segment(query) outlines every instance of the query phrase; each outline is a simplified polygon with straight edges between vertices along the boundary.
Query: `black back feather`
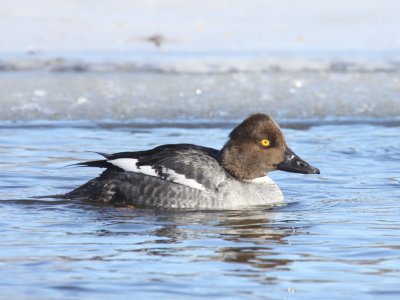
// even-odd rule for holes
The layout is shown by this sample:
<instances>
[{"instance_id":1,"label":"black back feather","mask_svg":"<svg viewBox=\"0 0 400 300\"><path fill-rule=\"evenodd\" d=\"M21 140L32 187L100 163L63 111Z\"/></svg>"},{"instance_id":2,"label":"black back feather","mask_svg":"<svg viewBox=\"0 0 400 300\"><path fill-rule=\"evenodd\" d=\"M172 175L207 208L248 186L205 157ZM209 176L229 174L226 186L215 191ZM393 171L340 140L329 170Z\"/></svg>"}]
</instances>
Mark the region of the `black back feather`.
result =
<instances>
[{"instance_id":1,"label":"black back feather","mask_svg":"<svg viewBox=\"0 0 400 300\"><path fill-rule=\"evenodd\" d=\"M186 150L194 150L194 151L206 154L213 158L218 159L219 151L213 148L203 147L191 144L165 144L167 145L162 145L149 150L142 151L128 152L121 152L112 154L108 154L99 152L94 152L96 153L106 158L107 159L101 160L96 160L78 163L70 166L87 167L94 167L110 169L120 169L108 161L117 159L126 158L130 158L139 160L137 164L139 167L145 165L155 165L159 162L166 159L176 156L178 152Z\"/></svg>"}]
</instances>

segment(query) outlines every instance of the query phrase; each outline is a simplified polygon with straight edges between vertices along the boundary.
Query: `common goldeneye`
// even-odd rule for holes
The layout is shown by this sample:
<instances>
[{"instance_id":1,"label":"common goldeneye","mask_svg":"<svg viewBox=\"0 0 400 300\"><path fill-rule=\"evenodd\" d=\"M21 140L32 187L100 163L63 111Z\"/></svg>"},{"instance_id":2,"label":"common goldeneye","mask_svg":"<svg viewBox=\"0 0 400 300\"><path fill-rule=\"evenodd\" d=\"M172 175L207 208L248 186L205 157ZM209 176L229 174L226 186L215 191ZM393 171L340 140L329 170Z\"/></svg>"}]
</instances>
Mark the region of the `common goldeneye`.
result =
<instances>
[{"instance_id":1,"label":"common goldeneye","mask_svg":"<svg viewBox=\"0 0 400 300\"><path fill-rule=\"evenodd\" d=\"M275 183L268 177L266 173L276 170L309 174L320 174L319 170L305 162L288 147L279 126L268 114L253 114L236 127L229 135L229 139L221 150L189 144L171 144L163 145L147 151L123 152L112 154L99 153L106 159L79 163L75 165L82 166L106 168L100 176L84 184L78 188L65 195L70 198L81 198L91 201L113 204L124 204L142 207L161 208L220 209L234 209L256 205L262 205L275 203L283 201L283 194Z\"/></svg>"}]
</instances>

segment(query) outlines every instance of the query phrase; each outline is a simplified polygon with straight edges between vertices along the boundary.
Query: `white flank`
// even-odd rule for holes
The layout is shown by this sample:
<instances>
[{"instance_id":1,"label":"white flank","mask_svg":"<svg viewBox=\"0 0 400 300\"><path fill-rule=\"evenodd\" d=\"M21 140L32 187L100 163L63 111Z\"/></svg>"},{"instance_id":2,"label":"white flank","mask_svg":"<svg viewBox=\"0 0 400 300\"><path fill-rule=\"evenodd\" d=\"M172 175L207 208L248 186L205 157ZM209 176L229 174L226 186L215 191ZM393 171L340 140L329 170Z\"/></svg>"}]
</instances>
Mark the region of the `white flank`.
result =
<instances>
[{"instance_id":1,"label":"white flank","mask_svg":"<svg viewBox=\"0 0 400 300\"><path fill-rule=\"evenodd\" d=\"M137 159L127 158L120 158L106 161L124 170L125 171L138 173L154 177L160 177L153 168L152 166L141 166L139 167L135 164L139 161ZM167 175L167 180L175 183L184 185L193 188L201 190L205 190L204 186L193 179L189 179L184 175L176 173L173 169L162 168L162 173Z\"/></svg>"}]
</instances>

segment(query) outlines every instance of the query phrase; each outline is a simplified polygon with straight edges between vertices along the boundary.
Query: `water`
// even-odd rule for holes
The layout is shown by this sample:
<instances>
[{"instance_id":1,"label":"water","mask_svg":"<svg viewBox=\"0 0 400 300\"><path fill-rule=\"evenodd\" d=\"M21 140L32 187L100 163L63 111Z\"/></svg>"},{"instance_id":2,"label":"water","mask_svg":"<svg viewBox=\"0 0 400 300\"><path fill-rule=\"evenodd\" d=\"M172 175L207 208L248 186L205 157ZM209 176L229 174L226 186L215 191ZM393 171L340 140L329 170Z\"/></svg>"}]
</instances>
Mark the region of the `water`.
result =
<instances>
[{"instance_id":1,"label":"water","mask_svg":"<svg viewBox=\"0 0 400 300\"><path fill-rule=\"evenodd\" d=\"M0 9L0 282L0 299L219 299L400 299L400 96L400 44L398 35L400 2L393 0L371 1L343 0L330 3L313 0L249 1L192 1L188 4L173 0L127 1L95 1L3 0ZM192 143L218 148L223 145L230 130L252 112L271 113L282 126L290 147L303 158L321 170L321 175L303 175L280 172L270 173L285 194L286 204L273 207L258 207L240 211L162 211L104 206L52 198L40 199L34 196L61 194L71 190L97 175L100 170L88 168L62 168L69 164L98 157L90 151L113 152L139 150L166 143Z\"/></svg>"},{"instance_id":2,"label":"water","mask_svg":"<svg viewBox=\"0 0 400 300\"><path fill-rule=\"evenodd\" d=\"M286 205L275 207L260 207L244 211L186 212L169 212L100 206L54 199L35 199L31 196L65 193L97 174L98 170L87 168L60 168L70 163L97 157L84 150L111 152L147 148L167 142L190 142L220 148L224 142L231 125L192 123L163 126L150 123L110 125L106 122L35 122L4 123L0 130L1 171L0 254L1 298L36 299L121 299L133 295L137 299L182 299L211 297L217 299L336 299L395 299L399 297L400 259L400 203L399 159L400 155L399 124L395 122L335 124L291 124L282 119L281 123L291 125L284 129L289 144L298 154L321 169L321 175L305 175L277 172L271 174L286 195Z\"/></svg>"}]
</instances>

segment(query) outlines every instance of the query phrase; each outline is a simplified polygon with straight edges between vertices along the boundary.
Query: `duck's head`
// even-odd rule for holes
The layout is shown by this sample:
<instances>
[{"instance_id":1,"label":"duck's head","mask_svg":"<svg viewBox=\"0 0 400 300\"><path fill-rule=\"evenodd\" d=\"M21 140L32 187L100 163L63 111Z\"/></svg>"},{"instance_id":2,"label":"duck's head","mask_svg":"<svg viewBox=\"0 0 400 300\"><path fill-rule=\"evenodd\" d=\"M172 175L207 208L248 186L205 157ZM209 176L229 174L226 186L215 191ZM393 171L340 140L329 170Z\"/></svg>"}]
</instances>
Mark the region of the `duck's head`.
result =
<instances>
[{"instance_id":1,"label":"duck's head","mask_svg":"<svg viewBox=\"0 0 400 300\"><path fill-rule=\"evenodd\" d=\"M292 151L287 145L282 132L278 124L273 120L271 116L264 114L253 114L245 120L232 131L229 136L230 138L221 151L221 163L228 172L235 177L242 180L250 180L264 176L270 171L279 170L307 174L319 174L320 171L303 160Z\"/></svg>"}]
</instances>

